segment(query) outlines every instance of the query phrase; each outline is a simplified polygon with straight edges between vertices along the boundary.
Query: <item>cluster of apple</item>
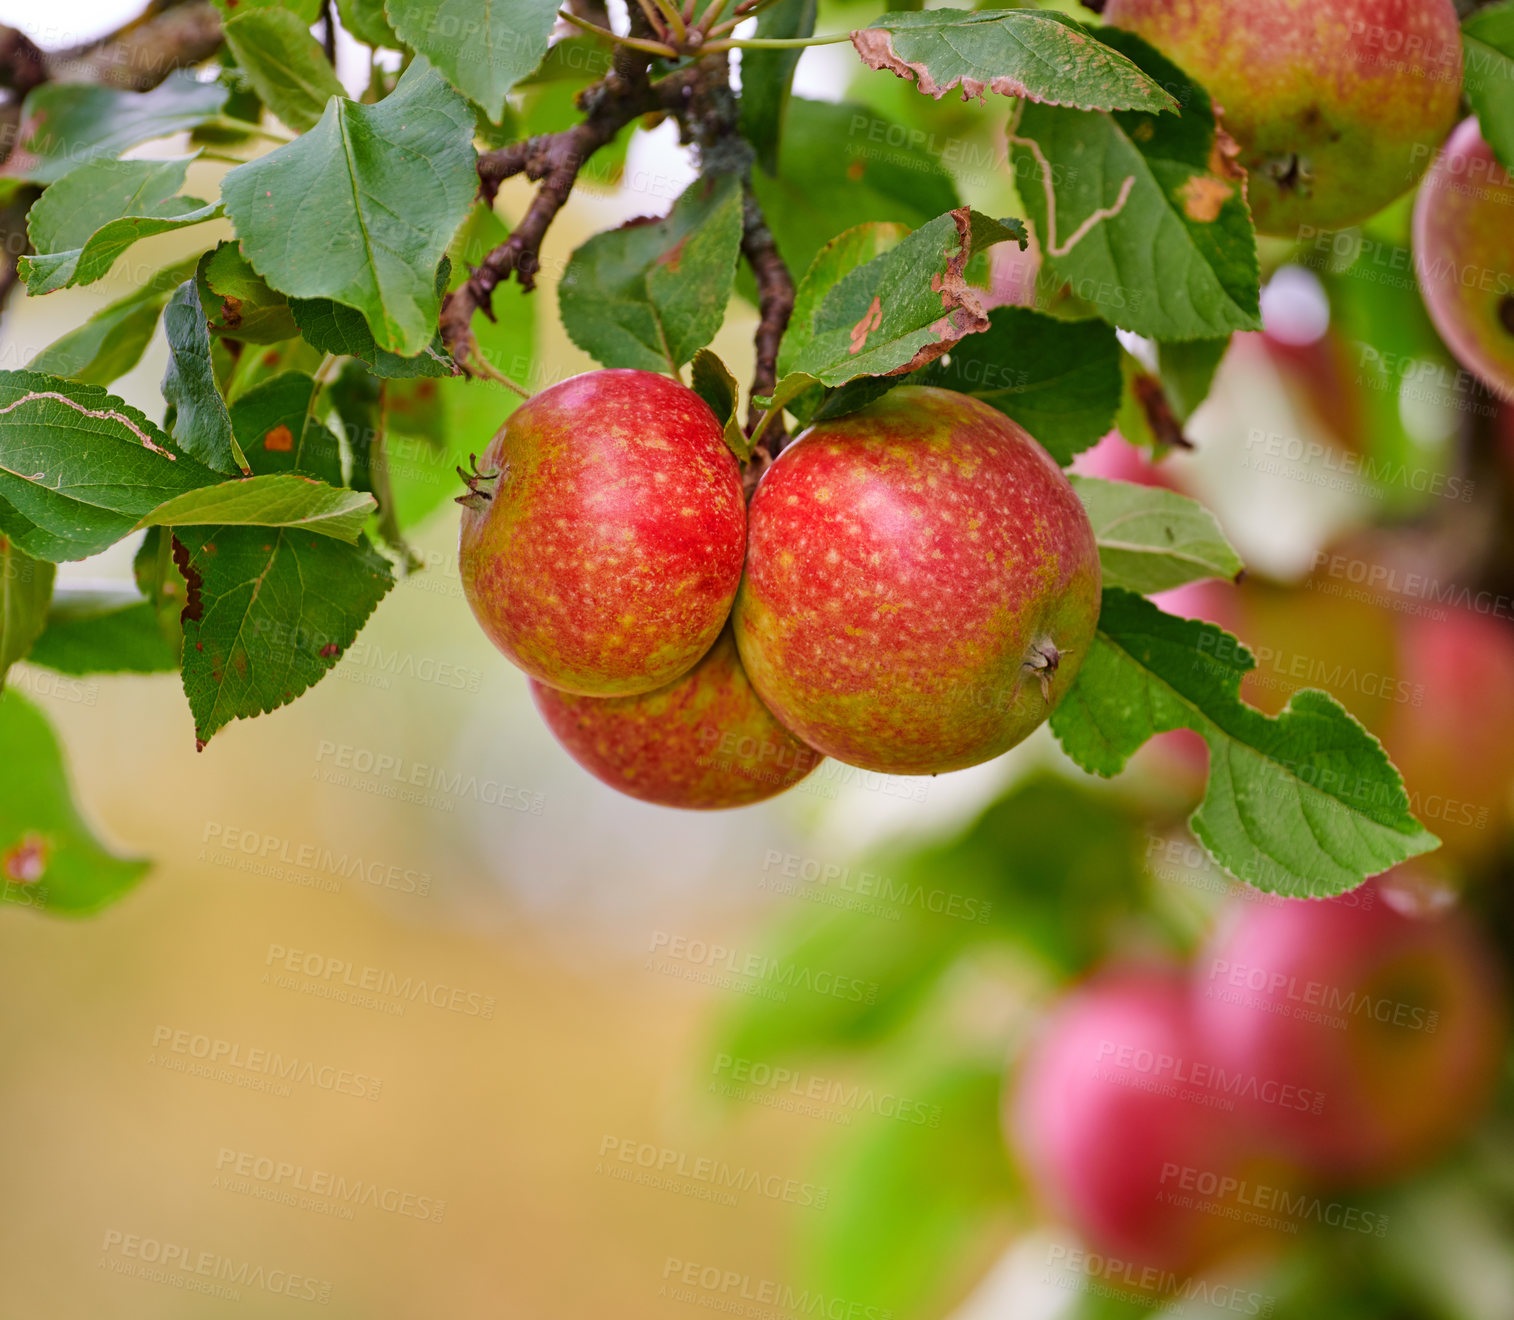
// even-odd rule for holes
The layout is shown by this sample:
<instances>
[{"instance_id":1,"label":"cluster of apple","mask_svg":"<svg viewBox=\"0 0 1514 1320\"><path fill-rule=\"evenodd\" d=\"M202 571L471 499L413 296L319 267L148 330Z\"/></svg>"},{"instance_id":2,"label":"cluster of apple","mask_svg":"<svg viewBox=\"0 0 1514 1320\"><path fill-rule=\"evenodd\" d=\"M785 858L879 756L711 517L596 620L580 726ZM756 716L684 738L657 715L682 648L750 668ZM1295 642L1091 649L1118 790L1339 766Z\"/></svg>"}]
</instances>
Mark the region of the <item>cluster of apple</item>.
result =
<instances>
[{"instance_id":1,"label":"cluster of apple","mask_svg":"<svg viewBox=\"0 0 1514 1320\"><path fill-rule=\"evenodd\" d=\"M812 426L765 470L748 509L740 470L715 416L699 395L669 377L633 370L599 370L537 393L511 415L469 480L461 529L460 568L467 597L487 635L531 680L537 706L563 747L592 774L635 798L685 808L725 808L760 801L797 784L827 756L879 773L928 774L975 765L1010 749L1047 718L1093 643L1100 601L1098 549L1086 514L1059 466L1021 427L987 405L950 391L902 385L860 412Z\"/></svg>"},{"instance_id":2,"label":"cluster of apple","mask_svg":"<svg viewBox=\"0 0 1514 1320\"><path fill-rule=\"evenodd\" d=\"M1106 971L1058 1004L1022 1063L1005 1115L1010 1140L1044 1200L1097 1250L1159 1270L1192 1271L1247 1240L1284 1241L1316 1221L1359 1232L1375 1232L1374 1211L1350 1202L1349 1191L1398 1179L1446 1150L1474 1122L1496 1082L1506 1037L1500 969L1478 929L1459 913L1426 911L1410 875L1391 875L1330 902L1239 900L1190 968L1138 967Z\"/></svg>"},{"instance_id":3,"label":"cluster of apple","mask_svg":"<svg viewBox=\"0 0 1514 1320\"><path fill-rule=\"evenodd\" d=\"M1289 239L1362 223L1400 196L1431 167L1415 203L1414 263L1424 301L1441 336L1460 362L1506 402L1514 399L1514 183L1471 118L1457 126L1465 63L1458 13L1450 0L1109 0L1105 20L1143 36L1207 88L1239 148L1253 218L1260 234Z\"/></svg>"}]
</instances>

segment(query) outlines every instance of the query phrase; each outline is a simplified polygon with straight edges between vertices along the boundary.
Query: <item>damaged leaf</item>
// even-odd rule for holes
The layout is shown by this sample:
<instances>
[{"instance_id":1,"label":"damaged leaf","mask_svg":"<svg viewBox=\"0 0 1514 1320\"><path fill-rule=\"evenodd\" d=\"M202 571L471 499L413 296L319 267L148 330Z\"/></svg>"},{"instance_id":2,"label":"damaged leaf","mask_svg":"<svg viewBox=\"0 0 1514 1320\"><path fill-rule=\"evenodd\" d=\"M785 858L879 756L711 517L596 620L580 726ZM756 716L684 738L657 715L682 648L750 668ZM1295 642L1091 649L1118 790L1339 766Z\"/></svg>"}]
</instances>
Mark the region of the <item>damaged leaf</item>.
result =
<instances>
[{"instance_id":1,"label":"damaged leaf","mask_svg":"<svg viewBox=\"0 0 1514 1320\"><path fill-rule=\"evenodd\" d=\"M804 373L833 388L861 376L903 375L939 358L965 336L986 329L990 323L979 292L966 281L965 270L971 256L1002 241L1027 242L1019 221L998 221L964 206L936 218L908 235L890 249L849 271L824 294L807 325L798 327L796 345L784 355L784 373Z\"/></svg>"},{"instance_id":2,"label":"damaged leaf","mask_svg":"<svg viewBox=\"0 0 1514 1320\"><path fill-rule=\"evenodd\" d=\"M982 99L989 92L1052 105L1099 111L1129 110L1178 112L1179 102L1136 64L1079 23L1055 11L1028 9L972 11L934 9L888 13L867 28L852 32L852 42L865 64L915 82L920 91L937 99L960 87L963 100Z\"/></svg>"},{"instance_id":3,"label":"damaged leaf","mask_svg":"<svg viewBox=\"0 0 1514 1320\"><path fill-rule=\"evenodd\" d=\"M1177 116L1124 111L1098 115L1049 105L1025 104L1009 129L1014 176L1041 249L1046 276L1079 292L1100 317L1118 327L1165 342L1223 338L1234 331L1260 329L1260 272L1254 230L1246 200L1244 172L1234 163L1235 143L1224 133L1208 95L1181 70L1132 33L1106 28L1101 37L1163 83L1179 90L1183 109Z\"/></svg>"}]
</instances>

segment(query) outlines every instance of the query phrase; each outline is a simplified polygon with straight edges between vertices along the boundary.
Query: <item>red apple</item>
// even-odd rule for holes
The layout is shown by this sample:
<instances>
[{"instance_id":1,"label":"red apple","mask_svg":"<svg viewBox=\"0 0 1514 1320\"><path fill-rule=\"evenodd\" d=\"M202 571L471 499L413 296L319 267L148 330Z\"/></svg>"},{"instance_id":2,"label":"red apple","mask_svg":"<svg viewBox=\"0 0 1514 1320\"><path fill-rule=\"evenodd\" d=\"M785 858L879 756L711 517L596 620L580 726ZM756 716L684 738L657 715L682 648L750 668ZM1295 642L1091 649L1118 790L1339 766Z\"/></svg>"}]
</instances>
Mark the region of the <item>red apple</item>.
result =
<instances>
[{"instance_id":1,"label":"red apple","mask_svg":"<svg viewBox=\"0 0 1514 1320\"><path fill-rule=\"evenodd\" d=\"M1257 1153L1210 1083L1210 1070L1191 1028L1188 978L1174 969L1143 969L1107 974L1072 994L1056 1008L1021 1066L1006 1118L1012 1142L1041 1197L1099 1250L1144 1264L1184 1272L1235 1236L1234 1220L1199 1209L1185 1190L1226 1178L1239 1182L1257 1166Z\"/></svg>"},{"instance_id":2,"label":"red apple","mask_svg":"<svg viewBox=\"0 0 1514 1320\"><path fill-rule=\"evenodd\" d=\"M1375 884L1333 900L1236 904L1196 967L1194 1013L1206 1050L1238 1073L1277 1080L1323 1099L1309 1108L1252 1102L1245 1117L1273 1135L1316 1173L1337 1180L1371 1183L1400 1175L1439 1153L1468 1127L1488 1098L1503 1056L1505 1037L1501 979L1491 951L1467 920L1455 912L1412 918L1391 907Z\"/></svg>"},{"instance_id":3,"label":"red apple","mask_svg":"<svg viewBox=\"0 0 1514 1320\"><path fill-rule=\"evenodd\" d=\"M1398 673L1401 688L1413 694L1413 700L1394 705L1382 732L1383 744L1403 775L1414 812L1442 839L1446 856L1473 865L1489 861L1507 845L1514 780L1514 627L1504 619L1451 607L1441 616L1404 616L1398 633Z\"/></svg>"},{"instance_id":4,"label":"red apple","mask_svg":"<svg viewBox=\"0 0 1514 1320\"><path fill-rule=\"evenodd\" d=\"M488 637L518 667L551 687L595 697L651 692L685 673L710 649L729 614L739 581L745 542L745 508L738 464L723 440L721 425L697 394L672 379L643 371L603 370L576 377L540 392L514 411L489 446L464 501L459 567L468 600Z\"/></svg>"},{"instance_id":5,"label":"red apple","mask_svg":"<svg viewBox=\"0 0 1514 1320\"><path fill-rule=\"evenodd\" d=\"M815 749L855 766L884 773L925 774L971 766L1007 751L1040 725L1071 685L1094 640L1100 597L1099 560L1090 521L1059 467L1021 427L985 404L951 391L903 385L860 412L807 429L767 470L751 502L746 572L735 610L736 640L752 683L779 720Z\"/></svg>"},{"instance_id":6,"label":"red apple","mask_svg":"<svg viewBox=\"0 0 1514 1320\"><path fill-rule=\"evenodd\" d=\"M1452 0L1109 0L1105 20L1140 34L1201 83L1222 110L1226 128L1242 146L1240 161L1249 171L1248 197L1259 231L1297 239L1302 227L1340 228L1370 217L1408 189L1427 168L1435 149L1455 124L1461 90L1462 52L1457 12Z\"/></svg>"},{"instance_id":7,"label":"red apple","mask_svg":"<svg viewBox=\"0 0 1514 1320\"><path fill-rule=\"evenodd\" d=\"M1476 118L1463 121L1440 154L1417 199L1414 217L1415 263L1424 302L1440 334L1457 359L1506 402L1514 401L1514 183L1481 135Z\"/></svg>"},{"instance_id":8,"label":"red apple","mask_svg":"<svg viewBox=\"0 0 1514 1320\"><path fill-rule=\"evenodd\" d=\"M693 670L656 692L621 698L593 698L564 693L533 680L532 690L536 705L559 742L581 766L610 786L640 800L678 808L715 809L748 805L777 795L805 778L823 759L780 725L753 691L742 668L729 628Z\"/></svg>"}]
</instances>

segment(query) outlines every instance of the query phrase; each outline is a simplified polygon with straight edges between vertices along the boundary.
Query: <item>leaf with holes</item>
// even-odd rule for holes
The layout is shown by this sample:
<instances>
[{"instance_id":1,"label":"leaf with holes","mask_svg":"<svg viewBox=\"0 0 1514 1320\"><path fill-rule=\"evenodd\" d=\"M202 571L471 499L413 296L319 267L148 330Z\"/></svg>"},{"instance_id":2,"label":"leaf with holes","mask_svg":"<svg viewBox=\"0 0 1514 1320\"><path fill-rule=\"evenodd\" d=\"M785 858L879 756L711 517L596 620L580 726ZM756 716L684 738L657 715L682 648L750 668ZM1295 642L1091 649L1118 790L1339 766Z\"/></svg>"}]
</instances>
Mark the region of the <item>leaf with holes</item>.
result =
<instances>
[{"instance_id":1,"label":"leaf with holes","mask_svg":"<svg viewBox=\"0 0 1514 1320\"><path fill-rule=\"evenodd\" d=\"M741 239L742 205L740 180L724 173L699 179L680 196L666 219L633 221L590 239L574 252L559 287L559 305L563 323L573 341L607 367L626 367L675 372L712 340L721 323L733 286Z\"/></svg>"},{"instance_id":2,"label":"leaf with holes","mask_svg":"<svg viewBox=\"0 0 1514 1320\"><path fill-rule=\"evenodd\" d=\"M189 588L183 626L182 675L201 747L231 720L265 714L294 700L334 667L394 581L388 562L363 540L354 546L302 530L243 527L195 527L175 530L175 560Z\"/></svg>"},{"instance_id":3,"label":"leaf with holes","mask_svg":"<svg viewBox=\"0 0 1514 1320\"><path fill-rule=\"evenodd\" d=\"M1062 465L1095 443L1112 429L1121 399L1120 347L1113 328L1100 321L1063 321L1023 307L1002 307L990 312L988 329L966 337L952 349L949 359L940 359L921 372L916 382L956 390L984 401L1020 423Z\"/></svg>"},{"instance_id":4,"label":"leaf with holes","mask_svg":"<svg viewBox=\"0 0 1514 1320\"><path fill-rule=\"evenodd\" d=\"M319 121L330 98L346 94L333 69L310 32L310 24L284 8L267 8L239 14L222 24L226 42L239 67L267 107L285 124L297 132L306 132Z\"/></svg>"},{"instance_id":5,"label":"leaf with holes","mask_svg":"<svg viewBox=\"0 0 1514 1320\"><path fill-rule=\"evenodd\" d=\"M219 473L248 472L248 463L234 436L229 415L212 367L210 339L195 280L188 280L175 291L164 310L163 322L171 356L161 385L163 398L173 411L172 433L184 451Z\"/></svg>"},{"instance_id":6,"label":"leaf with holes","mask_svg":"<svg viewBox=\"0 0 1514 1320\"><path fill-rule=\"evenodd\" d=\"M1242 561L1226 539L1213 514L1197 501L1164 488L1072 475L1070 479L1089 516L1098 544L1104 586L1119 587L1143 594L1153 594L1205 579L1235 579L1243 569Z\"/></svg>"},{"instance_id":7,"label":"leaf with holes","mask_svg":"<svg viewBox=\"0 0 1514 1320\"><path fill-rule=\"evenodd\" d=\"M10 666L26 657L45 626L56 571L54 564L28 556L6 536L0 534L0 688Z\"/></svg>"},{"instance_id":8,"label":"leaf with holes","mask_svg":"<svg viewBox=\"0 0 1514 1320\"><path fill-rule=\"evenodd\" d=\"M28 554L54 562L87 558L130 534L138 519L174 496L219 482L223 478L177 449L173 442L140 412L101 388L29 371L0 372L0 530Z\"/></svg>"},{"instance_id":9,"label":"leaf with holes","mask_svg":"<svg viewBox=\"0 0 1514 1320\"><path fill-rule=\"evenodd\" d=\"M146 861L121 857L105 847L93 835L75 805L59 742L42 713L13 689L0 692L0 906L30 907L65 915L86 915L117 899L139 881L148 869Z\"/></svg>"},{"instance_id":10,"label":"leaf with holes","mask_svg":"<svg viewBox=\"0 0 1514 1320\"><path fill-rule=\"evenodd\" d=\"M1180 90L1180 116L1129 111L1101 114L1027 103L1009 128L1014 176L1038 238L1047 276L1072 286L1102 318L1120 327L1163 341L1215 339L1239 330L1260 330L1260 277L1255 235L1245 197L1245 173L1234 163L1235 145L1222 131L1207 93L1133 33L1105 27L1099 36L1166 85Z\"/></svg>"},{"instance_id":11,"label":"leaf with holes","mask_svg":"<svg viewBox=\"0 0 1514 1320\"><path fill-rule=\"evenodd\" d=\"M1178 111L1178 101L1135 62L1100 41L1088 28L1053 10L1019 9L971 11L944 9L890 13L852 34L852 43L868 66L915 81L920 91L938 99L959 86L963 99L983 98L986 92L1089 111L1136 110L1153 112Z\"/></svg>"},{"instance_id":12,"label":"leaf with holes","mask_svg":"<svg viewBox=\"0 0 1514 1320\"><path fill-rule=\"evenodd\" d=\"M1051 728L1070 757L1086 771L1106 776L1118 773L1137 749L1156 734L1182 728L1200 733L1209 748L1209 776L1204 799L1190 821L1194 832L1221 867L1254 887L1292 897L1322 898L1353 889L1367 878L1435 848L1439 841L1414 819L1401 777L1377 741L1334 699L1314 689L1296 693L1278 717L1268 717L1240 700L1240 683L1256 662L1244 645L1214 625L1167 615L1139 595L1113 587L1105 591L1096 641L1068 694L1051 717Z\"/></svg>"},{"instance_id":13,"label":"leaf with holes","mask_svg":"<svg viewBox=\"0 0 1514 1320\"><path fill-rule=\"evenodd\" d=\"M502 121L507 93L538 66L546 54L559 7L556 0L387 0L387 19L400 39L433 63L457 89L480 107L496 125Z\"/></svg>"},{"instance_id":14,"label":"leaf with holes","mask_svg":"<svg viewBox=\"0 0 1514 1320\"><path fill-rule=\"evenodd\" d=\"M160 85L147 92L134 92L90 84L48 82L30 91L23 102L16 143L0 172L0 179L51 184L82 163L100 157L113 157L138 144L195 128L220 113L230 90L218 82L201 82L190 69L172 72Z\"/></svg>"},{"instance_id":15,"label":"leaf with holes","mask_svg":"<svg viewBox=\"0 0 1514 1320\"><path fill-rule=\"evenodd\" d=\"M117 258L137 240L219 218L220 206L179 195L191 158L167 161L88 161L43 192L28 214L27 227L33 254L19 258L18 271L33 296L80 284L90 284L106 276Z\"/></svg>"},{"instance_id":16,"label":"leaf with holes","mask_svg":"<svg viewBox=\"0 0 1514 1320\"><path fill-rule=\"evenodd\" d=\"M362 313L379 347L406 357L421 353L433 339L439 307L434 274L451 238L467 214L477 189L472 116L466 104L422 58L409 66L395 91L374 107L339 98L329 103L319 123L297 140L226 174L222 186L223 203L237 230L244 256L269 285L293 298L331 298Z\"/></svg>"}]
</instances>

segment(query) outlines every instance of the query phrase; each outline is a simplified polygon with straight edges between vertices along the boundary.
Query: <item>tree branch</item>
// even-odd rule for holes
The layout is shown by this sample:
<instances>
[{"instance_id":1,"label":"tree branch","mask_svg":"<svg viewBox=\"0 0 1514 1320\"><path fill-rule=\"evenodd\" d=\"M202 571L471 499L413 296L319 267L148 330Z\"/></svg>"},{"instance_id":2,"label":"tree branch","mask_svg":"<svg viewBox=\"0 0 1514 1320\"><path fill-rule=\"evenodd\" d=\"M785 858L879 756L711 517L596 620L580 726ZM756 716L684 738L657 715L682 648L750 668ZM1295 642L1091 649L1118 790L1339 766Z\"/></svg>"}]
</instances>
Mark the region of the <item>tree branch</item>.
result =
<instances>
[{"instance_id":1,"label":"tree branch","mask_svg":"<svg viewBox=\"0 0 1514 1320\"><path fill-rule=\"evenodd\" d=\"M754 400L757 395L770 395L777 381L776 362L780 344L793 310L795 285L749 183L744 187L742 251L754 274L758 286L760 320L755 336L756 357L752 380L747 422L748 434L754 431L764 411ZM776 457L785 439L781 420L767 427L761 446L769 458Z\"/></svg>"},{"instance_id":2,"label":"tree branch","mask_svg":"<svg viewBox=\"0 0 1514 1320\"><path fill-rule=\"evenodd\" d=\"M540 247L553 220L570 195L580 170L595 151L608 144L624 127L650 112L682 110L696 73L692 67L654 83L647 81L644 67L628 74L617 69L580 95L580 105L586 112L585 120L566 130L514 143L480 156L477 165L482 195L492 204L501 182L519 174L541 184L526 214L505 242L487 254L465 284L445 297L439 321L443 340L456 361L467 370L476 346L470 324L476 311L492 317L492 291L513 273L523 288L532 289L540 266Z\"/></svg>"},{"instance_id":3,"label":"tree branch","mask_svg":"<svg viewBox=\"0 0 1514 1320\"><path fill-rule=\"evenodd\" d=\"M150 7L146 15L98 43L45 56L47 78L52 81L89 82L138 91L151 90L175 69L196 65L215 55L223 40L220 15L208 0L185 3Z\"/></svg>"}]
</instances>

